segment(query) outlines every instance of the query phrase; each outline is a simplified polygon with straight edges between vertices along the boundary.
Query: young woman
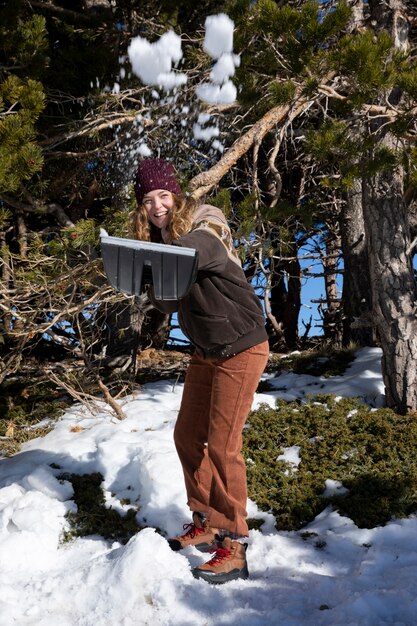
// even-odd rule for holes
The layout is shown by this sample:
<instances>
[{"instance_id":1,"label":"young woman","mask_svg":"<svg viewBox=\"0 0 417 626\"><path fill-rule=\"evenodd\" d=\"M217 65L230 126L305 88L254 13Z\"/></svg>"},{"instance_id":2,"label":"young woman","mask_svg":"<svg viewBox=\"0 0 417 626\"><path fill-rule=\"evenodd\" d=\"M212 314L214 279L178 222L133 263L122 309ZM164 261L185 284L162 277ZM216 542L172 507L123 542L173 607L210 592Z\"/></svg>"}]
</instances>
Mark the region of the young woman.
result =
<instances>
[{"instance_id":1,"label":"young woman","mask_svg":"<svg viewBox=\"0 0 417 626\"><path fill-rule=\"evenodd\" d=\"M196 280L187 295L178 302L152 301L159 310L168 313L178 311L179 326L196 348L186 375L181 406L175 428L174 441L183 469L188 502L194 522L184 525L185 533L169 540L172 550L178 550L191 545L204 552L214 551L214 556L206 563L193 569L194 576L212 583L221 583L248 576L244 539L248 534L246 519L247 488L245 463L241 454L243 429L259 380L267 361L269 350L262 307L253 289L248 283L235 252L232 237L223 213L217 208L205 204L199 205L191 198L182 194L174 169L169 162L161 159L150 159L140 163L136 176L135 189L138 206L132 217L133 234L137 239L171 244L196 249L198 253L198 271Z\"/></svg>"}]
</instances>

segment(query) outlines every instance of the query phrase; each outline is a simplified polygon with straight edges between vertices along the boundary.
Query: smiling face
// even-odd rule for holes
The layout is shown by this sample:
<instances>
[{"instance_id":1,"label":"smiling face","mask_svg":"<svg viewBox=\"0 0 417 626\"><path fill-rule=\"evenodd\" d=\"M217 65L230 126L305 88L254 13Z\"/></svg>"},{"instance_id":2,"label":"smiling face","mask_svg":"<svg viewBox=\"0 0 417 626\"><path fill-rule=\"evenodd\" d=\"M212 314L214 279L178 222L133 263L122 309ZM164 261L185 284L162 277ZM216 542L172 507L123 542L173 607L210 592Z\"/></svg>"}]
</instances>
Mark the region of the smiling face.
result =
<instances>
[{"instance_id":1,"label":"smiling face","mask_svg":"<svg viewBox=\"0 0 417 626\"><path fill-rule=\"evenodd\" d=\"M157 189L149 192L143 197L142 203L146 211L148 218L153 225L160 229L167 227L171 219L173 209L175 204L175 200L173 194L169 191L162 189Z\"/></svg>"}]
</instances>

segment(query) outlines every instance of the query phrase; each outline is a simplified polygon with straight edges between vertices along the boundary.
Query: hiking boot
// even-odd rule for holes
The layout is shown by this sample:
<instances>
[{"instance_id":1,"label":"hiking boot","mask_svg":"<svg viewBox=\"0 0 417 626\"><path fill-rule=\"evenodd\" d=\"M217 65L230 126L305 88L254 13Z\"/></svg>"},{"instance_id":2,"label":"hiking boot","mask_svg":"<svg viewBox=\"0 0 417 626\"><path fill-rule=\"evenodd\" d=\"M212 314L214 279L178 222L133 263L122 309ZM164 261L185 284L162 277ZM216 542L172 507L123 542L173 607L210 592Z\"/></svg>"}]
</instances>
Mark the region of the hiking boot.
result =
<instances>
[{"instance_id":1,"label":"hiking boot","mask_svg":"<svg viewBox=\"0 0 417 626\"><path fill-rule=\"evenodd\" d=\"M220 545L214 552L214 556L206 563L193 569L192 572L195 578L202 579L211 584L222 584L232 580L241 579L247 579L249 575L246 558L246 552L247 544L242 544L233 540L229 537L225 537Z\"/></svg>"},{"instance_id":2,"label":"hiking boot","mask_svg":"<svg viewBox=\"0 0 417 626\"><path fill-rule=\"evenodd\" d=\"M183 525L183 528L186 532L182 535L167 540L172 550L177 551L189 546L193 546L202 552L208 552L216 549L218 541L218 536L216 535L217 529L210 528L205 521L204 522L198 512L193 512L193 523Z\"/></svg>"}]
</instances>

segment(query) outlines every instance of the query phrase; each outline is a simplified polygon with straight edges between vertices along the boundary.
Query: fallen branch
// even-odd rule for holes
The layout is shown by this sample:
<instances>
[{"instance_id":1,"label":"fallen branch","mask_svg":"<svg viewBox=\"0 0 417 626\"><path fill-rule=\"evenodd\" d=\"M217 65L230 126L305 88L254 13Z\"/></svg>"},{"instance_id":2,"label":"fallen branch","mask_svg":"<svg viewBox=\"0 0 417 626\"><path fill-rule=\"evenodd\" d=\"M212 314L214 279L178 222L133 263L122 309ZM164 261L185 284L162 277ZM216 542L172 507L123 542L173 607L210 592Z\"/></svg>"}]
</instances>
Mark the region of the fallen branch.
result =
<instances>
[{"instance_id":1,"label":"fallen branch","mask_svg":"<svg viewBox=\"0 0 417 626\"><path fill-rule=\"evenodd\" d=\"M116 414L117 418L120 420L124 420L126 416L115 399L114 399L109 390L98 375L95 375L99 387L102 391L106 401L111 407Z\"/></svg>"},{"instance_id":2,"label":"fallen branch","mask_svg":"<svg viewBox=\"0 0 417 626\"><path fill-rule=\"evenodd\" d=\"M99 409L93 404L97 399L93 396L84 392L75 390L74 386L59 377L53 372L49 372L49 378L58 386L64 389L73 398L85 406L94 415ZM112 396L107 386L103 382L98 374L94 373L94 377L100 389L103 393L104 399L114 412L119 420L124 420L126 416L115 399Z\"/></svg>"},{"instance_id":3,"label":"fallen branch","mask_svg":"<svg viewBox=\"0 0 417 626\"><path fill-rule=\"evenodd\" d=\"M54 372L50 371L47 376L59 387L63 389L75 400L87 407L92 415L96 414L98 410L91 401L95 400L94 396L92 396L83 392L78 392L74 387L57 376Z\"/></svg>"}]
</instances>

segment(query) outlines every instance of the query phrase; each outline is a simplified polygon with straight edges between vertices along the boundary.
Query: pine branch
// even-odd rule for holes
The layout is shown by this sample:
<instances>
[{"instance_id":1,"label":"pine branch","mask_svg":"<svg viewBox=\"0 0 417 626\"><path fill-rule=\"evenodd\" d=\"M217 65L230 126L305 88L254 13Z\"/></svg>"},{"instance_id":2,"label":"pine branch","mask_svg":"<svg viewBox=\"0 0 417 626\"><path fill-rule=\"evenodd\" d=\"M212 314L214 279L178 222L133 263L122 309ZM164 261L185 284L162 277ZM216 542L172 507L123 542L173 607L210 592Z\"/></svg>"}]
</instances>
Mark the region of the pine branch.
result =
<instances>
[{"instance_id":1,"label":"pine branch","mask_svg":"<svg viewBox=\"0 0 417 626\"><path fill-rule=\"evenodd\" d=\"M72 10L63 8L50 3L40 1L36 0L28 0L28 4L33 8L43 10L49 12L54 13L59 16L64 17L71 18L72 20L82 22L86 24L91 25L97 22L97 17L93 16L85 15Z\"/></svg>"},{"instance_id":2,"label":"pine branch","mask_svg":"<svg viewBox=\"0 0 417 626\"><path fill-rule=\"evenodd\" d=\"M396 108L391 105L383 106L372 104L364 104L361 108L362 111L366 113L374 113L380 116L385 116L391 119L396 119L400 112ZM345 96L336 91L334 88L328 85L319 85L318 90L321 93L329 97L344 101L348 100L348 96ZM414 114L417 110L417 108L413 108L410 113Z\"/></svg>"}]
</instances>

